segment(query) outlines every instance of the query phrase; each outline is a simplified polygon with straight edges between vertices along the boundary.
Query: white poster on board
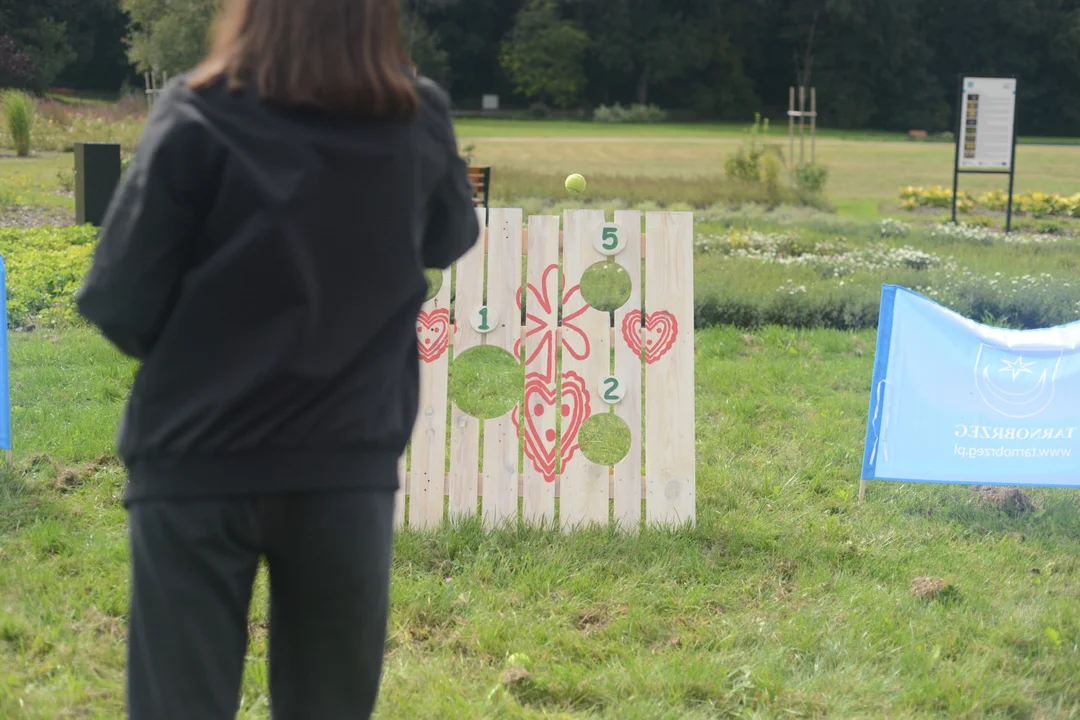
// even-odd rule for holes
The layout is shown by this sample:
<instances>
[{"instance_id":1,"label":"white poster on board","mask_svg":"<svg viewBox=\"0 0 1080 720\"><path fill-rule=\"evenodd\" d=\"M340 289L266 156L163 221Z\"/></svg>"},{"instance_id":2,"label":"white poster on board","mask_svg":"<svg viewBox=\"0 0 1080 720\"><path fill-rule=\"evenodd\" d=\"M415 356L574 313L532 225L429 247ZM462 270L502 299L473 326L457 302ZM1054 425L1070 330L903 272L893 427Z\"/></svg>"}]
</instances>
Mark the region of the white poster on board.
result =
<instances>
[{"instance_id":1,"label":"white poster on board","mask_svg":"<svg viewBox=\"0 0 1080 720\"><path fill-rule=\"evenodd\" d=\"M959 168L1011 170L1014 130L1017 80L1010 78L994 78L964 77L961 100L961 126L959 162Z\"/></svg>"}]
</instances>

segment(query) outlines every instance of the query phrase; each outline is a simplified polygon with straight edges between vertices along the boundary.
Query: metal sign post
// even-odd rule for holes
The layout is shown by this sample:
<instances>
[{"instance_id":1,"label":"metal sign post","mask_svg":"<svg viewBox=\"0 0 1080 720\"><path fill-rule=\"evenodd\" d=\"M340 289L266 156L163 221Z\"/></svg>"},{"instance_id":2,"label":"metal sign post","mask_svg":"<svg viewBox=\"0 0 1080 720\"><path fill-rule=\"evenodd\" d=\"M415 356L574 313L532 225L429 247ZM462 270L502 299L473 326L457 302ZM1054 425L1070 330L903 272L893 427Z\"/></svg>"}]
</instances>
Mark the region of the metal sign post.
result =
<instances>
[{"instance_id":1,"label":"metal sign post","mask_svg":"<svg viewBox=\"0 0 1080 720\"><path fill-rule=\"evenodd\" d=\"M980 77L961 75L959 81L956 145L951 214L953 223L957 224L957 209L959 178L960 173L985 174L1005 174L1009 176L1005 232L1010 233L1011 227L1017 137L1015 117L1018 82L1017 77Z\"/></svg>"}]
</instances>

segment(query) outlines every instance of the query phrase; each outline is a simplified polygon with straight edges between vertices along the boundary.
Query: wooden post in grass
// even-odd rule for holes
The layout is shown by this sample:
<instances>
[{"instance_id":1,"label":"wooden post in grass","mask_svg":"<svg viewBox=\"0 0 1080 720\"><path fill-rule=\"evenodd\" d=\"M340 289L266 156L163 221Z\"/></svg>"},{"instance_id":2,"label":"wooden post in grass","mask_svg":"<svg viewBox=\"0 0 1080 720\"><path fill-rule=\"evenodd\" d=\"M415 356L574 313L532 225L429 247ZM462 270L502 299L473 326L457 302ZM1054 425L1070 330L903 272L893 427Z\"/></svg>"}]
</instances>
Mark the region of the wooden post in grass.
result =
<instances>
[{"instance_id":1,"label":"wooden post in grass","mask_svg":"<svg viewBox=\"0 0 1080 720\"><path fill-rule=\"evenodd\" d=\"M421 373L421 399L408 462L401 460L402 488L396 501L395 526L429 530L447 518L475 518L479 510L486 528L519 522L573 528L612 522L629 532L639 530L643 515L649 525L677 526L696 523L696 481L693 304L693 213L646 213L644 238L641 212L618 211L612 224L601 210L567 210L561 236L558 216L523 217L518 209L476 208L483 230L476 246L444 278L438 294L423 306L417 325ZM468 415L448 393L448 377L477 370L453 369L465 352L480 345L501 348L520 360L522 382L514 409L501 417L484 420ZM631 297L613 313L589 307L580 287L588 269L597 263L616 264L631 278ZM629 427L630 450L622 459L595 462L584 456L580 433L590 420ZM650 291L642 308L642 289L647 282ZM642 259L647 254L650 260L643 274ZM522 264L528 277L521 287Z\"/></svg>"},{"instance_id":2,"label":"wooden post in grass","mask_svg":"<svg viewBox=\"0 0 1080 720\"><path fill-rule=\"evenodd\" d=\"M800 146L799 153L799 166L805 165L805 139L804 135L805 121L806 90L805 86L800 85L799 90L799 142Z\"/></svg>"},{"instance_id":3,"label":"wooden post in grass","mask_svg":"<svg viewBox=\"0 0 1080 720\"><path fill-rule=\"evenodd\" d=\"M791 181L794 185L795 179L795 172L796 168L794 160L794 137L795 107L795 88L789 86L789 107L788 111L789 125L789 151L788 162L790 167Z\"/></svg>"},{"instance_id":4,"label":"wooden post in grass","mask_svg":"<svg viewBox=\"0 0 1080 720\"><path fill-rule=\"evenodd\" d=\"M867 483L865 479L861 479L860 482L859 492L858 499L859 504L862 505L865 501L865 496Z\"/></svg>"},{"instance_id":5,"label":"wooden post in grass","mask_svg":"<svg viewBox=\"0 0 1080 720\"><path fill-rule=\"evenodd\" d=\"M789 142L790 150L789 159L792 180L794 184L796 169L805 165L805 123L808 117L810 121L810 164L816 163L816 87L807 88L802 86L798 87L798 104L796 108L796 88L792 85L789 89ZM795 123L798 118L799 138L799 149L798 164L795 160ZM810 109L806 109L806 97L809 89Z\"/></svg>"}]
</instances>

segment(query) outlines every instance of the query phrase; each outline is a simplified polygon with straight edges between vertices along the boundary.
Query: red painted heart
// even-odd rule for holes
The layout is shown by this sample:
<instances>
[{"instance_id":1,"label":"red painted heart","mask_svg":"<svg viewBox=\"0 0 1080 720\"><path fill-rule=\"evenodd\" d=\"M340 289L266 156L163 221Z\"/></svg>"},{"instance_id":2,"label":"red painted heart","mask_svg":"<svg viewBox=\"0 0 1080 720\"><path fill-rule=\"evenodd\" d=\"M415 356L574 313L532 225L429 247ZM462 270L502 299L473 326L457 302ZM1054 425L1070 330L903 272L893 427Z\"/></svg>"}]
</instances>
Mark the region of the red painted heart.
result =
<instances>
[{"instance_id":1,"label":"red painted heart","mask_svg":"<svg viewBox=\"0 0 1080 720\"><path fill-rule=\"evenodd\" d=\"M645 322L645 356L647 364L654 364L666 355L674 345L678 336L678 322L674 315L666 311L659 311L647 314ZM632 311L627 314L622 325L622 331L623 337L629 348L637 354L641 355L641 311Z\"/></svg>"},{"instance_id":2,"label":"red painted heart","mask_svg":"<svg viewBox=\"0 0 1080 720\"><path fill-rule=\"evenodd\" d=\"M445 353L449 345L450 311L446 308L439 308L431 311L420 311L417 323L417 330L420 358L427 363L434 363Z\"/></svg>"},{"instance_id":3,"label":"red painted heart","mask_svg":"<svg viewBox=\"0 0 1080 720\"><path fill-rule=\"evenodd\" d=\"M555 480L557 467L556 456L557 450L555 429L549 428L542 433L537 424L542 416L556 405L555 388L536 373L527 377L524 396L525 416L524 441L524 453L547 483ZM561 391L561 404L562 426L560 448L563 469L568 464L579 448L577 440L578 432L590 413L590 397L584 379L574 372L564 373ZM516 426L518 413L514 412L512 416Z\"/></svg>"}]
</instances>

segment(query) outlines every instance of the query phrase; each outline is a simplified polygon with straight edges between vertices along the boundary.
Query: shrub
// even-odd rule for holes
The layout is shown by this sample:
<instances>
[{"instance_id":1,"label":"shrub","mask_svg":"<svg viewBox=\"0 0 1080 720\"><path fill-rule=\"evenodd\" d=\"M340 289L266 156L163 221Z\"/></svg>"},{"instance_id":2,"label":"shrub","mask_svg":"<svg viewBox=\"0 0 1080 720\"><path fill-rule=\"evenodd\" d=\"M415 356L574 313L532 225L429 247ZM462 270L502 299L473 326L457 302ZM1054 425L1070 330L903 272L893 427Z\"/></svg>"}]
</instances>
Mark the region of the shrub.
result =
<instances>
[{"instance_id":1,"label":"shrub","mask_svg":"<svg viewBox=\"0 0 1080 720\"><path fill-rule=\"evenodd\" d=\"M31 137L35 111L34 101L27 95L19 91L9 91L3 95L2 100L8 131L12 138L16 154L21 157L25 157L29 155L31 147Z\"/></svg>"},{"instance_id":2,"label":"shrub","mask_svg":"<svg viewBox=\"0 0 1080 720\"><path fill-rule=\"evenodd\" d=\"M777 167L783 167L783 154L778 145L763 142L761 137L768 134L769 122L767 118L762 120L760 113L757 113L753 124L748 130L749 136L734 153L729 156L725 163L725 174L729 179L749 183L764 183L768 181L766 173L776 172ZM766 161L770 156L772 160Z\"/></svg>"},{"instance_id":3,"label":"shrub","mask_svg":"<svg viewBox=\"0 0 1080 720\"><path fill-rule=\"evenodd\" d=\"M795 169L795 184L797 188L804 191L814 193L819 193L823 191L827 182L829 174L828 168L823 165L813 163L801 165Z\"/></svg>"},{"instance_id":4,"label":"shrub","mask_svg":"<svg viewBox=\"0 0 1080 720\"><path fill-rule=\"evenodd\" d=\"M884 238L893 238L906 237L909 233L911 229L910 225L902 221L891 218L885 218L879 224L878 228L880 236Z\"/></svg>"},{"instance_id":5,"label":"shrub","mask_svg":"<svg viewBox=\"0 0 1080 720\"><path fill-rule=\"evenodd\" d=\"M0 88L26 88L34 77L35 66L31 57L17 46L13 39L4 34L0 39Z\"/></svg>"},{"instance_id":6,"label":"shrub","mask_svg":"<svg viewBox=\"0 0 1080 720\"><path fill-rule=\"evenodd\" d=\"M8 328L25 328L37 325L56 325L77 319L74 303L74 295L90 265L97 233L90 225L64 228L45 227L26 230L9 228L0 229L0 251L7 269Z\"/></svg>"},{"instance_id":7,"label":"shrub","mask_svg":"<svg viewBox=\"0 0 1080 720\"><path fill-rule=\"evenodd\" d=\"M1046 217L1069 217L1080 218L1080 192L1070 196L1028 190L1020 195L1013 195L1013 213L1023 215L1029 215L1035 218ZM927 188L910 186L900 189L900 208L907 210L913 210L924 207L951 208L952 194L951 190L938 186ZM962 212L971 212L977 207L996 212L1006 211L1009 196L1004 191L996 190L984 193L974 200L962 191L958 192L957 209Z\"/></svg>"},{"instance_id":8,"label":"shrub","mask_svg":"<svg viewBox=\"0 0 1080 720\"><path fill-rule=\"evenodd\" d=\"M948 209L952 206L953 195L952 190L939 185L928 188L913 186L908 186L900 189L900 208L906 210L913 210L924 207ZM957 211L965 213L970 212L974 209L975 204L967 193L960 190L957 194Z\"/></svg>"},{"instance_id":9,"label":"shrub","mask_svg":"<svg viewBox=\"0 0 1080 720\"><path fill-rule=\"evenodd\" d=\"M652 124L664 122L667 118L667 112L654 105L647 105L635 104L624 107L618 103L612 106L601 105L594 110L593 118L594 122L611 123L644 124Z\"/></svg>"},{"instance_id":10,"label":"shrub","mask_svg":"<svg viewBox=\"0 0 1080 720\"><path fill-rule=\"evenodd\" d=\"M75 188L75 179L74 172L69 170L58 170L56 175L57 179L57 185L60 190L66 192L74 192Z\"/></svg>"},{"instance_id":11,"label":"shrub","mask_svg":"<svg viewBox=\"0 0 1080 720\"><path fill-rule=\"evenodd\" d=\"M1006 192L999 190L995 190L980 195L976 202L978 206L993 211L1005 211L1007 207L1007 202L1008 198Z\"/></svg>"},{"instance_id":12,"label":"shrub","mask_svg":"<svg viewBox=\"0 0 1080 720\"><path fill-rule=\"evenodd\" d=\"M813 230L766 232L749 229L730 229L722 233L699 236L695 244L695 320L698 328L725 323L746 327L774 324L796 327L821 327L839 329L875 328L882 283L895 283L922 292L964 316L1022 328L1048 327L1076 320L1080 315L1080 288L1068 280L1033 271L1012 278L991 270L971 271L947 255L910 246L892 247L872 240L873 232L865 234L869 244L837 238L815 239ZM1004 235L950 225L938 239L951 252L967 240L959 235L973 232L997 249L995 253L1006 267L1010 257L1024 257L1022 249L1005 250L1005 245L1058 240ZM968 253L971 259L986 259L987 251ZM1072 246L1059 248L1062 258L1072 255Z\"/></svg>"}]
</instances>

